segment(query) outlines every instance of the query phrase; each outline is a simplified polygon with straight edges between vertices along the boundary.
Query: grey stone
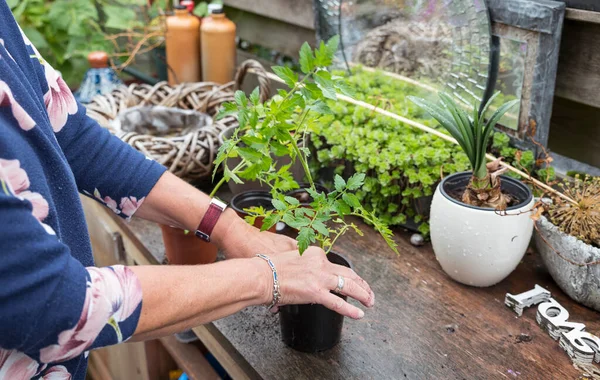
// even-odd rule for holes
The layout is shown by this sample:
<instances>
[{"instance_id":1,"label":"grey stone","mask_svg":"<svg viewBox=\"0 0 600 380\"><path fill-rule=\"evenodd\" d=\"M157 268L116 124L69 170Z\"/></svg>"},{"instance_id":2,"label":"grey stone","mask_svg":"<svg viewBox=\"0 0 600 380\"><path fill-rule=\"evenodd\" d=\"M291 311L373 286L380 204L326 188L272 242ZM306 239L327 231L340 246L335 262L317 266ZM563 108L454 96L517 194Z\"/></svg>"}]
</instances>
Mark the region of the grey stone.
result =
<instances>
[{"instance_id":1,"label":"grey stone","mask_svg":"<svg viewBox=\"0 0 600 380\"><path fill-rule=\"evenodd\" d=\"M424 237L420 234L412 234L410 238L410 243L415 246L423 246L425 241L424 242Z\"/></svg>"},{"instance_id":2,"label":"grey stone","mask_svg":"<svg viewBox=\"0 0 600 380\"><path fill-rule=\"evenodd\" d=\"M545 217L541 217L536 223L535 243L549 272L554 280L564 292L576 301L600 312L600 265L577 266L568 262L559 256L554 250L575 263L589 263L600 259L600 249L593 247L574 237L562 232ZM544 242L540 235L541 234L548 243Z\"/></svg>"}]
</instances>

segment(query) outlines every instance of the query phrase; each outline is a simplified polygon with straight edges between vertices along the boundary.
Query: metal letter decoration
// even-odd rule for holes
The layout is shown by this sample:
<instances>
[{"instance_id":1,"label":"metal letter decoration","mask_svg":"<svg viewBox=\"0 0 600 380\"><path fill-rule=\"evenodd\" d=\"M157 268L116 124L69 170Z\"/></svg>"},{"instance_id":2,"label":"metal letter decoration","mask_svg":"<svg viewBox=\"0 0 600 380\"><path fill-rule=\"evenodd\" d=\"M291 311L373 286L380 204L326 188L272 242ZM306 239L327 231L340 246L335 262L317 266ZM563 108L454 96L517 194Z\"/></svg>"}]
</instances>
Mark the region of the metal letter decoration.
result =
<instances>
[{"instance_id":1,"label":"metal letter decoration","mask_svg":"<svg viewBox=\"0 0 600 380\"><path fill-rule=\"evenodd\" d=\"M567 353L573 362L577 365L591 365L593 362L600 363L600 338L585 331L585 324L573 322L568 322L569 312L553 298L551 298L550 292L536 284L535 288L526 292L515 295L507 293L505 299L505 305L513 310L518 316L522 315L523 309L534 305L539 304L537 311L536 318L537 323L555 340L559 340L559 344Z\"/></svg>"}]
</instances>

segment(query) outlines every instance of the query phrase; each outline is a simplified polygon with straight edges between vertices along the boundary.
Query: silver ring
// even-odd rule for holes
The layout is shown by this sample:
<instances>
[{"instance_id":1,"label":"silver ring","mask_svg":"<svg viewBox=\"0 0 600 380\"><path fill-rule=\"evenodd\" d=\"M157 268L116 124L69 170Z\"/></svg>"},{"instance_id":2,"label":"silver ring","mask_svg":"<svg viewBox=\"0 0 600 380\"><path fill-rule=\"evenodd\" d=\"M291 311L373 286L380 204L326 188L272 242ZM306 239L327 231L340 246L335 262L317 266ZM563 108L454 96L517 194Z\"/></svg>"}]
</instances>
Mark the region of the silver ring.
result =
<instances>
[{"instance_id":1,"label":"silver ring","mask_svg":"<svg viewBox=\"0 0 600 380\"><path fill-rule=\"evenodd\" d=\"M338 275L338 282L337 286L334 290L334 292L339 293L341 292L344 286L345 282L344 278L340 275Z\"/></svg>"}]
</instances>

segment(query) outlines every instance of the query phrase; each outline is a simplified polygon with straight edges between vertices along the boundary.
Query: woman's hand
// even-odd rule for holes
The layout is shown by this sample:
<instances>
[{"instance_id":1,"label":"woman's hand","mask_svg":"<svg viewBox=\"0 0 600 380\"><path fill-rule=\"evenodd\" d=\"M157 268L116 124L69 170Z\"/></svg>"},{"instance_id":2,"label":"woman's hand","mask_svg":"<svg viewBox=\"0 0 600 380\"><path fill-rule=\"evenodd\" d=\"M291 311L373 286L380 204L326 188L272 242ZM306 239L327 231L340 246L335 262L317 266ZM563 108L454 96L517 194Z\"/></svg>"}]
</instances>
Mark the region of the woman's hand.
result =
<instances>
[{"instance_id":1,"label":"woman's hand","mask_svg":"<svg viewBox=\"0 0 600 380\"><path fill-rule=\"evenodd\" d=\"M365 315L363 311L330 292L338 286L338 276L342 276L345 281L341 294L346 295L359 301L366 307L374 307L374 294L365 280L358 276L352 269L329 262L324 251L315 247L309 247L301 257L297 250L281 253L277 253L268 255L277 270L280 288L281 298L278 306L290 304L304 304L317 303L348 317L359 319ZM272 300L273 288L272 274L268 265L260 258L255 259L262 261L265 269L265 274L269 288L267 292L269 296L267 303Z\"/></svg>"}]
</instances>

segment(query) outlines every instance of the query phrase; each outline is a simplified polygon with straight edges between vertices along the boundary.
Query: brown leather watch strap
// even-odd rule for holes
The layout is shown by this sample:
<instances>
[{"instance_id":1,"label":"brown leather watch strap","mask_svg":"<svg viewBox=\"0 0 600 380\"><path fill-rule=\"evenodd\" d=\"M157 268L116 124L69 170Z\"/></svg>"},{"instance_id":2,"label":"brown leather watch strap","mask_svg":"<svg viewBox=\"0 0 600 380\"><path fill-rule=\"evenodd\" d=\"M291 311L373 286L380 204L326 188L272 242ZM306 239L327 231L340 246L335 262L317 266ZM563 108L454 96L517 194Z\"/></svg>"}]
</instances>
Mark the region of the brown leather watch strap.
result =
<instances>
[{"instance_id":1,"label":"brown leather watch strap","mask_svg":"<svg viewBox=\"0 0 600 380\"><path fill-rule=\"evenodd\" d=\"M226 208L227 206L225 203L213 197L207 211L203 217L195 232L196 236L207 242L210 242L210 237L214 228L217 223L220 216Z\"/></svg>"}]
</instances>

